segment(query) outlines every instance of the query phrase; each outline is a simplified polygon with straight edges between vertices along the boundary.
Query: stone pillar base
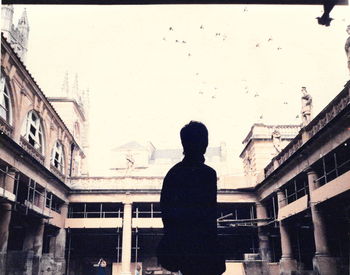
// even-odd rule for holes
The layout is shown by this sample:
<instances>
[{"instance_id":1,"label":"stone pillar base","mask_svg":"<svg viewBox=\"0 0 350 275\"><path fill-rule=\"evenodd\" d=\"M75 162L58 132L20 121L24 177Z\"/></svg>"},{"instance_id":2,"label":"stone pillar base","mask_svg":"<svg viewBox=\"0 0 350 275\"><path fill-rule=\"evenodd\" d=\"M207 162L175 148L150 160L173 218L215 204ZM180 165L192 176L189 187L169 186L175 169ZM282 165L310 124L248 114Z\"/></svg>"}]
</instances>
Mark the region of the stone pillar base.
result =
<instances>
[{"instance_id":1,"label":"stone pillar base","mask_svg":"<svg viewBox=\"0 0 350 275\"><path fill-rule=\"evenodd\" d=\"M297 270L297 262L295 259L291 258L281 258L280 263L280 275L291 275L294 273L295 275L295 271Z\"/></svg>"},{"instance_id":2,"label":"stone pillar base","mask_svg":"<svg viewBox=\"0 0 350 275\"><path fill-rule=\"evenodd\" d=\"M316 270L316 274L321 275L340 275L337 269L337 259L333 257L317 255L313 259L313 268L315 272Z\"/></svg>"},{"instance_id":3,"label":"stone pillar base","mask_svg":"<svg viewBox=\"0 0 350 275\"><path fill-rule=\"evenodd\" d=\"M265 261L244 261L243 264L245 272L245 274L254 275L269 275L267 262Z\"/></svg>"},{"instance_id":4,"label":"stone pillar base","mask_svg":"<svg viewBox=\"0 0 350 275\"><path fill-rule=\"evenodd\" d=\"M32 271L32 275L40 275L41 273L41 256L34 256L33 259Z\"/></svg>"},{"instance_id":5,"label":"stone pillar base","mask_svg":"<svg viewBox=\"0 0 350 275\"><path fill-rule=\"evenodd\" d=\"M0 252L0 275L5 275L6 269L6 265L7 253L5 252Z\"/></svg>"},{"instance_id":6,"label":"stone pillar base","mask_svg":"<svg viewBox=\"0 0 350 275\"><path fill-rule=\"evenodd\" d=\"M30 251L10 251L7 253L7 257L6 274L11 274L28 275L32 275L33 261L34 254L32 250L28 250Z\"/></svg>"},{"instance_id":7,"label":"stone pillar base","mask_svg":"<svg viewBox=\"0 0 350 275\"><path fill-rule=\"evenodd\" d=\"M66 264L65 258L55 258L54 261L56 265L56 271L52 274L55 275L61 275L65 274Z\"/></svg>"}]
</instances>

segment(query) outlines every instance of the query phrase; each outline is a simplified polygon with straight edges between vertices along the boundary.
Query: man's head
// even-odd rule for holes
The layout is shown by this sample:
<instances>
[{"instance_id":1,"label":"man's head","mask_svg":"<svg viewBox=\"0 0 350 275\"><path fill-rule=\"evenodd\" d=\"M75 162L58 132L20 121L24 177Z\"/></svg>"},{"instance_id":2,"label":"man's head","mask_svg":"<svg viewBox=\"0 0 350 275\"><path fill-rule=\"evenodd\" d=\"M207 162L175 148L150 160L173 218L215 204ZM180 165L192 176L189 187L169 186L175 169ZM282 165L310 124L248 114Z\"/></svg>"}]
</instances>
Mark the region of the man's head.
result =
<instances>
[{"instance_id":1,"label":"man's head","mask_svg":"<svg viewBox=\"0 0 350 275\"><path fill-rule=\"evenodd\" d=\"M191 122L183 127L180 132L181 141L183 146L185 156L186 155L191 155L204 154L208 145L208 131L206 127L203 123L195 121L191 121Z\"/></svg>"}]
</instances>

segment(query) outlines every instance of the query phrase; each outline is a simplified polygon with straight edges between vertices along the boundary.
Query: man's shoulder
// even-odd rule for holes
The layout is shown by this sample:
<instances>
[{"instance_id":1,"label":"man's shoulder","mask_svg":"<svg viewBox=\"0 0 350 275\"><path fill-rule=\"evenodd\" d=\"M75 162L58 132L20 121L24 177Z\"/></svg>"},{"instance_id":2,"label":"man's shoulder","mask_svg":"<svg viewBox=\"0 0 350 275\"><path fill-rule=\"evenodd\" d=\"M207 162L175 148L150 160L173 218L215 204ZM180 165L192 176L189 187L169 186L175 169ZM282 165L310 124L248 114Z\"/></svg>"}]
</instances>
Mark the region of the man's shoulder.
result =
<instances>
[{"instance_id":1,"label":"man's shoulder","mask_svg":"<svg viewBox=\"0 0 350 275\"><path fill-rule=\"evenodd\" d=\"M208 172L209 173L217 175L216 174L216 170L213 168L205 164L203 164L204 170L205 168Z\"/></svg>"},{"instance_id":2,"label":"man's shoulder","mask_svg":"<svg viewBox=\"0 0 350 275\"><path fill-rule=\"evenodd\" d=\"M180 168L181 170L182 163L180 162L176 164L170 168L166 175L166 177L170 176L171 175L175 172L179 170Z\"/></svg>"},{"instance_id":3,"label":"man's shoulder","mask_svg":"<svg viewBox=\"0 0 350 275\"><path fill-rule=\"evenodd\" d=\"M184 166L182 162L180 162L171 167L166 176L167 178L175 173L176 175L180 170L187 169L186 166ZM210 174L216 175L216 170L211 167L203 163L199 166L202 171L204 170L206 172Z\"/></svg>"}]
</instances>

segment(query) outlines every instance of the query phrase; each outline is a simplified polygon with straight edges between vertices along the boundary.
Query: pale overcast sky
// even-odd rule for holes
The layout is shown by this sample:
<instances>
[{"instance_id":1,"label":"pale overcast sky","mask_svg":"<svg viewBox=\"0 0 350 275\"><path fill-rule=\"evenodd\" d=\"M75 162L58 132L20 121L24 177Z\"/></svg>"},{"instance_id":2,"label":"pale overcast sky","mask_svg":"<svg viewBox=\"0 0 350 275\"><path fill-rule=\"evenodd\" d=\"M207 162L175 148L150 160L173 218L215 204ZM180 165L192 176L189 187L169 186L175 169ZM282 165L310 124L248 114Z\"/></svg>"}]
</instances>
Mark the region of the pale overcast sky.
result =
<instances>
[{"instance_id":1,"label":"pale overcast sky","mask_svg":"<svg viewBox=\"0 0 350 275\"><path fill-rule=\"evenodd\" d=\"M193 119L203 121L210 131L210 145L218 146L221 141L225 141L232 157L236 159L243 148L241 142L254 122L277 124L301 123L295 116L300 112L300 86L306 86L313 97L315 113L319 112L333 98L339 93L349 78L344 47L347 36L346 27L350 22L350 6L336 6L330 15L335 18L330 27L319 26L315 18L323 13L323 6L230 5L89 6L33 6L15 6L15 19L26 7L30 26L29 46L27 67L47 96L59 95L65 73L69 71L71 84L77 72L81 89L89 88L91 96L90 119L90 155L102 165L110 149L132 140L152 141L157 148L180 147L179 131L183 125Z\"/></svg>"}]
</instances>

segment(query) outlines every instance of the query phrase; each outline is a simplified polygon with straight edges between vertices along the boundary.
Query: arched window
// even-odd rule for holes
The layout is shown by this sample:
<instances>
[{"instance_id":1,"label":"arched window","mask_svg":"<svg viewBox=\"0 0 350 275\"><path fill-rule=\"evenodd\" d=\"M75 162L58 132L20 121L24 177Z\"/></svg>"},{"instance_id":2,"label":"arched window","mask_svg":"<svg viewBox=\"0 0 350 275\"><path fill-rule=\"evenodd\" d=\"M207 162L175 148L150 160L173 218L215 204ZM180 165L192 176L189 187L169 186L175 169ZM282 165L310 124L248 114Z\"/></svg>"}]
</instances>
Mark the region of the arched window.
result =
<instances>
[{"instance_id":1,"label":"arched window","mask_svg":"<svg viewBox=\"0 0 350 275\"><path fill-rule=\"evenodd\" d=\"M35 148L43 154L43 150L44 144L42 126L40 118L36 113L36 112L32 110L28 113L26 121L24 122L25 124L22 131L22 134L27 141Z\"/></svg>"},{"instance_id":2,"label":"arched window","mask_svg":"<svg viewBox=\"0 0 350 275\"><path fill-rule=\"evenodd\" d=\"M51 161L52 165L58 169L59 171L64 172L64 159L63 148L62 144L58 141L57 141L54 146L52 153L52 157Z\"/></svg>"},{"instance_id":3,"label":"arched window","mask_svg":"<svg viewBox=\"0 0 350 275\"><path fill-rule=\"evenodd\" d=\"M6 122L11 123L11 105L9 91L6 81L5 77L2 75L1 74L0 87L0 117L6 121Z\"/></svg>"}]
</instances>

